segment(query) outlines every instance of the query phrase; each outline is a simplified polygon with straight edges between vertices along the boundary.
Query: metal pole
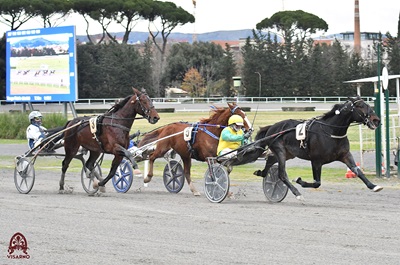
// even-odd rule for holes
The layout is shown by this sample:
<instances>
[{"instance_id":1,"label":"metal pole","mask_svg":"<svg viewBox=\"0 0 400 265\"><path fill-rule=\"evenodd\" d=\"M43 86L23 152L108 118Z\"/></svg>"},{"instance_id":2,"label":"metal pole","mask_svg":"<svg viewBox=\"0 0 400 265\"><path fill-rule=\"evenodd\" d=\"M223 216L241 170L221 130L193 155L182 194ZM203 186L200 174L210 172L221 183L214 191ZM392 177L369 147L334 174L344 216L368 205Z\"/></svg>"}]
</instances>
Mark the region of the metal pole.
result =
<instances>
[{"instance_id":1,"label":"metal pole","mask_svg":"<svg viewBox=\"0 0 400 265\"><path fill-rule=\"evenodd\" d=\"M378 177L382 177L382 130L380 125L375 131L375 135L376 155L375 153L376 161L376 176ZM378 58L377 73L378 79L377 86L375 90L376 99L375 102L375 112L380 119L382 120L381 111L381 86L380 77L381 73L380 50L380 46L379 42L377 48Z\"/></svg>"},{"instance_id":2,"label":"metal pole","mask_svg":"<svg viewBox=\"0 0 400 265\"><path fill-rule=\"evenodd\" d=\"M261 74L258 72L254 72L259 75L259 97L261 97Z\"/></svg>"},{"instance_id":3,"label":"metal pole","mask_svg":"<svg viewBox=\"0 0 400 265\"><path fill-rule=\"evenodd\" d=\"M390 131L389 124L389 90L388 86L385 90L385 103L386 114L385 112L386 118L386 132L385 130L386 136L386 166L386 177L389 178L390 178L390 134L389 129Z\"/></svg>"}]
</instances>

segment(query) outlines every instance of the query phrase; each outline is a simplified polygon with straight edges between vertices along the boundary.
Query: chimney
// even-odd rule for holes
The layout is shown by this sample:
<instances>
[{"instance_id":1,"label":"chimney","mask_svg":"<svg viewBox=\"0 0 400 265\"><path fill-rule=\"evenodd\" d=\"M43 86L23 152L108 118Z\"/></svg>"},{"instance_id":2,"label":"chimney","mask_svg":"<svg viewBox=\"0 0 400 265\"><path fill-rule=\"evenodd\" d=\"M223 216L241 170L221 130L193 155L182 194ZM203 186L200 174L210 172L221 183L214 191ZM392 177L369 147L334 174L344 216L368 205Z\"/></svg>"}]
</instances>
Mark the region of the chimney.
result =
<instances>
[{"instance_id":1,"label":"chimney","mask_svg":"<svg viewBox=\"0 0 400 265\"><path fill-rule=\"evenodd\" d=\"M360 19L359 4L359 0L355 0L354 19L354 51L359 54L361 53L361 44L360 27Z\"/></svg>"}]
</instances>

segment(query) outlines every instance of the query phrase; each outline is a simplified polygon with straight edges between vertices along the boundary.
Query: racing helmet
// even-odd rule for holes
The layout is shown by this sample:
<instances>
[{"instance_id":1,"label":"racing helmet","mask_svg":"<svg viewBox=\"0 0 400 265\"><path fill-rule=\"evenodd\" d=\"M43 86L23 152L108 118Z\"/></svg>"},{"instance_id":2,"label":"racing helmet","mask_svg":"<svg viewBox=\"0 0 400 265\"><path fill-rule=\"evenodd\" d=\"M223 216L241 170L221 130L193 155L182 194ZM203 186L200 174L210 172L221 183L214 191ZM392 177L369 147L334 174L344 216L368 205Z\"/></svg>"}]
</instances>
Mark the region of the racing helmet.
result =
<instances>
[{"instance_id":1,"label":"racing helmet","mask_svg":"<svg viewBox=\"0 0 400 265\"><path fill-rule=\"evenodd\" d=\"M243 126L245 124L243 124L244 122L242 117L238 115L234 114L236 115L233 115L229 118L228 123L228 125L236 124L237 125Z\"/></svg>"},{"instance_id":2,"label":"racing helmet","mask_svg":"<svg viewBox=\"0 0 400 265\"><path fill-rule=\"evenodd\" d=\"M37 119L43 120L42 119L42 114L38 111L32 111L29 115L29 121L31 121L36 118Z\"/></svg>"}]
</instances>

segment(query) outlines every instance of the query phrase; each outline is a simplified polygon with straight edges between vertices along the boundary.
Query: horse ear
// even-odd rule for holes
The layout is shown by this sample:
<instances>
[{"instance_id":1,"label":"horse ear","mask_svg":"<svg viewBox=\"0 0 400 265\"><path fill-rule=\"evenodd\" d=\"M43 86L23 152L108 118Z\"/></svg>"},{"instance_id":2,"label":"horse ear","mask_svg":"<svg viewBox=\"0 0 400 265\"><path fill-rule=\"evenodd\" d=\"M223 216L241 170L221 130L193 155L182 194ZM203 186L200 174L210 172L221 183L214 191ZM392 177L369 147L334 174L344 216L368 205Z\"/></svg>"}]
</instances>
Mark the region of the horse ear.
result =
<instances>
[{"instance_id":1,"label":"horse ear","mask_svg":"<svg viewBox=\"0 0 400 265\"><path fill-rule=\"evenodd\" d=\"M228 103L230 102L227 103L230 109L234 108L233 107L232 103Z\"/></svg>"}]
</instances>

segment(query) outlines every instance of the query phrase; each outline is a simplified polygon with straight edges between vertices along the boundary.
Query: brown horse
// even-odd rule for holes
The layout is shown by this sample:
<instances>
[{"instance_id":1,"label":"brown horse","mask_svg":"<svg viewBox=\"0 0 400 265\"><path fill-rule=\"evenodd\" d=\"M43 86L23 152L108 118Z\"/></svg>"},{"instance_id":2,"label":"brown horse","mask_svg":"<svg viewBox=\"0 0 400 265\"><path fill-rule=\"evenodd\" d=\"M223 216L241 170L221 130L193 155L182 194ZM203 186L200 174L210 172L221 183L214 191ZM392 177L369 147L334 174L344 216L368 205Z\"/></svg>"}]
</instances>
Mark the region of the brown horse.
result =
<instances>
[{"instance_id":1,"label":"brown horse","mask_svg":"<svg viewBox=\"0 0 400 265\"><path fill-rule=\"evenodd\" d=\"M201 195L194 186L190 176L191 158L201 161L205 161L207 157L215 157L217 154L217 148L221 132L224 127L228 125L228 120L232 114L240 115L244 120L245 130L251 130L252 126L245 113L235 104L228 103L229 108L214 108L209 118L202 118L199 123L192 124L181 122L172 123L145 134L143 139L139 143L139 148L151 143L157 141L155 151L149 155L149 171L144 181L146 183L150 182L153 175L153 169L154 161L158 158L163 157L165 153L172 149L176 151L180 156L184 165L184 175L191 191L196 196ZM185 129L193 126L195 133L192 133L192 140L187 142L184 138L183 133Z\"/></svg>"},{"instance_id":2,"label":"brown horse","mask_svg":"<svg viewBox=\"0 0 400 265\"><path fill-rule=\"evenodd\" d=\"M64 191L64 184L65 174L71 161L77 153L80 145L91 152L89 158L84 165L91 173L94 168L96 160L101 153L114 154L114 158L112 162L111 168L106 178L93 186L97 189L97 184L102 187L113 177L123 157L130 159L131 155L126 149L129 143L129 132L137 114L142 116L147 119L149 123L155 124L160 118L153 105L151 100L145 92L133 88L133 94L118 102L104 114L97 117L95 126L97 128L95 133L92 132L92 124L89 124L90 117L78 117L68 122L65 127L67 130L63 133L64 141L65 157L62 163L62 172L60 182L60 191Z\"/></svg>"}]
</instances>

